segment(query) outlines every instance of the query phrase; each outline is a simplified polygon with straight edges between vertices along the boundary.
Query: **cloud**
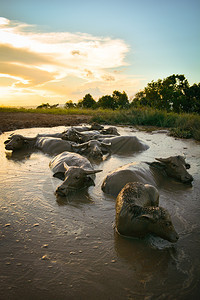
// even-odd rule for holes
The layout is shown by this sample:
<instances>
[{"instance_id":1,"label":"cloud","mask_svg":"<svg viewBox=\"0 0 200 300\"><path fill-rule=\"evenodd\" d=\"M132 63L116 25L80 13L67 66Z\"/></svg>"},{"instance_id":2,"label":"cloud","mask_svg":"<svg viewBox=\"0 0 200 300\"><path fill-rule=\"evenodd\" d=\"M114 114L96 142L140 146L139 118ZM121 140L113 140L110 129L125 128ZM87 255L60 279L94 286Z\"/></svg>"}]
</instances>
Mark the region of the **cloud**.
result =
<instances>
[{"instance_id":1,"label":"cloud","mask_svg":"<svg viewBox=\"0 0 200 300\"><path fill-rule=\"evenodd\" d=\"M41 70L35 67L30 67L32 68L22 65L14 64L10 63L6 63L0 62L0 70L1 74L9 75L12 78L16 79L15 87L24 87L22 88L32 87L36 85L43 84L54 79L56 75L57 74L46 72L48 71Z\"/></svg>"},{"instance_id":2,"label":"cloud","mask_svg":"<svg viewBox=\"0 0 200 300\"><path fill-rule=\"evenodd\" d=\"M28 49L24 48L16 48L10 45L4 45L0 44L0 61L5 62L12 62L25 64L32 65L52 64L53 64L52 58L50 56L48 59L48 54L40 54L32 52Z\"/></svg>"},{"instance_id":3,"label":"cloud","mask_svg":"<svg viewBox=\"0 0 200 300\"><path fill-rule=\"evenodd\" d=\"M48 96L62 96L70 97L76 94L77 90L83 91L93 89L96 94L108 89L107 87L118 89L123 84L126 91L125 83L131 81L131 77L118 69L128 65L126 61L126 56L129 51L129 46L123 40L106 37L99 37L84 33L56 32L40 32L37 27L28 24L12 21L5 18L0 18L0 82L3 78L11 78L10 85L13 91L24 93L30 93L41 96L41 94ZM132 83L136 82L133 79Z\"/></svg>"},{"instance_id":4,"label":"cloud","mask_svg":"<svg viewBox=\"0 0 200 300\"><path fill-rule=\"evenodd\" d=\"M86 75L86 77L91 79L95 78L94 73L92 71L85 69L84 70L84 71Z\"/></svg>"},{"instance_id":5,"label":"cloud","mask_svg":"<svg viewBox=\"0 0 200 300\"><path fill-rule=\"evenodd\" d=\"M102 78L104 81L115 81L115 77L111 75L103 75Z\"/></svg>"},{"instance_id":6,"label":"cloud","mask_svg":"<svg viewBox=\"0 0 200 300\"><path fill-rule=\"evenodd\" d=\"M70 54L75 55L81 55L81 52L78 50L74 50L70 52L72 53Z\"/></svg>"}]
</instances>

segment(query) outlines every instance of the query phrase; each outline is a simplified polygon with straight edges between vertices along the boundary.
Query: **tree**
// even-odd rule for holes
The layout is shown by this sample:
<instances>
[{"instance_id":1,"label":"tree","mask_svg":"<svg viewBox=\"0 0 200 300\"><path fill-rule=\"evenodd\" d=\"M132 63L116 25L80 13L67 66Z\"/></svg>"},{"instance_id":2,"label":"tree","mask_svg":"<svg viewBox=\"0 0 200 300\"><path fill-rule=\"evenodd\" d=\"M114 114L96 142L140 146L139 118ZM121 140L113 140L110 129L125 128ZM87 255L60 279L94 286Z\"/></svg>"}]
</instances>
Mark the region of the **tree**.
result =
<instances>
[{"instance_id":1,"label":"tree","mask_svg":"<svg viewBox=\"0 0 200 300\"><path fill-rule=\"evenodd\" d=\"M127 94L123 91L123 93L120 92L115 90L113 93L113 99L115 104L115 108L123 108L121 109L127 108L129 107L129 103Z\"/></svg>"},{"instance_id":2,"label":"tree","mask_svg":"<svg viewBox=\"0 0 200 300\"><path fill-rule=\"evenodd\" d=\"M184 108L189 112L193 113L194 112L198 112L196 113L200 114L200 82L199 84L195 84L187 89L186 88L185 92L187 99L187 103L184 104Z\"/></svg>"},{"instance_id":3,"label":"tree","mask_svg":"<svg viewBox=\"0 0 200 300\"><path fill-rule=\"evenodd\" d=\"M50 108L50 104L48 103L42 103L41 105L37 106L37 109L41 109L39 108L45 109Z\"/></svg>"},{"instance_id":4,"label":"tree","mask_svg":"<svg viewBox=\"0 0 200 300\"><path fill-rule=\"evenodd\" d=\"M104 109L113 109L114 111L115 107L115 102L112 96L108 95L104 95L106 96L102 96L101 99L100 97L97 103L98 107L100 107Z\"/></svg>"},{"instance_id":5,"label":"tree","mask_svg":"<svg viewBox=\"0 0 200 300\"><path fill-rule=\"evenodd\" d=\"M46 109L52 109L57 108L59 104L55 104L51 105L48 103L42 103L41 105L37 106L37 109L41 109L39 108Z\"/></svg>"},{"instance_id":6,"label":"tree","mask_svg":"<svg viewBox=\"0 0 200 300\"><path fill-rule=\"evenodd\" d=\"M76 107L76 104L72 102L74 101L70 100L66 102L64 106L67 110L68 109Z\"/></svg>"},{"instance_id":7,"label":"tree","mask_svg":"<svg viewBox=\"0 0 200 300\"><path fill-rule=\"evenodd\" d=\"M153 108L160 109L168 111L173 111L178 113L181 112L199 112L200 104L200 86L196 85L190 87L188 82L184 75L174 75L174 74L162 80L160 79L156 82L152 81L148 83L144 90L137 93L132 101L131 106L137 107L142 106L148 106Z\"/></svg>"},{"instance_id":8,"label":"tree","mask_svg":"<svg viewBox=\"0 0 200 300\"><path fill-rule=\"evenodd\" d=\"M81 102L83 107L86 108L94 108L96 104L96 102L90 94L86 94Z\"/></svg>"},{"instance_id":9,"label":"tree","mask_svg":"<svg viewBox=\"0 0 200 300\"><path fill-rule=\"evenodd\" d=\"M58 104L54 104L49 106L51 107L49 108L53 109L58 107L60 105Z\"/></svg>"}]
</instances>

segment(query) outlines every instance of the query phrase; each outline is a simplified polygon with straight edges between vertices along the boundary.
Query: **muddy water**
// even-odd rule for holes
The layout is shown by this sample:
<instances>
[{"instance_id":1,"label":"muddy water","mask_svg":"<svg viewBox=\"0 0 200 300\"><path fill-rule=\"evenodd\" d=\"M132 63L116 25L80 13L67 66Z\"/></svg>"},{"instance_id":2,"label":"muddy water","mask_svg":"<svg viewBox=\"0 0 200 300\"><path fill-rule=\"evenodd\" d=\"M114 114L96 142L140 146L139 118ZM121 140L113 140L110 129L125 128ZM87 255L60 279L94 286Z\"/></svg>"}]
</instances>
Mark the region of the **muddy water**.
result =
<instances>
[{"instance_id":1,"label":"muddy water","mask_svg":"<svg viewBox=\"0 0 200 300\"><path fill-rule=\"evenodd\" d=\"M1 237L0 246L0 299L130 299L199 299L200 285L199 281L200 273L200 259L199 255L200 245L199 233L200 229L200 213L199 209L200 195L200 158L199 143L191 140L177 140L162 133L149 134L142 132L134 132L129 128L119 128L121 134L135 135L151 146L147 151L126 157L114 155L95 167L104 170L96 175L96 186L89 188L87 193L81 192L65 200L57 198L54 193L56 186L61 182L53 177L48 167L50 157L39 152L17 154L12 156L9 151L5 151L3 143L10 133L6 133L0 136L0 233ZM190 173L194 176L193 188L187 187L177 182L167 183L160 190L160 205L168 209L180 238L176 244L172 244L159 238L151 236L144 239L128 239L117 235L113 229L115 213L115 200L101 191L101 184L104 178L109 171L121 165L134 161L151 161L156 157L165 157L179 154L184 154L191 165ZM55 132L64 130L60 127L51 129L26 129L16 131L24 135L33 136L40 132Z\"/></svg>"}]
</instances>

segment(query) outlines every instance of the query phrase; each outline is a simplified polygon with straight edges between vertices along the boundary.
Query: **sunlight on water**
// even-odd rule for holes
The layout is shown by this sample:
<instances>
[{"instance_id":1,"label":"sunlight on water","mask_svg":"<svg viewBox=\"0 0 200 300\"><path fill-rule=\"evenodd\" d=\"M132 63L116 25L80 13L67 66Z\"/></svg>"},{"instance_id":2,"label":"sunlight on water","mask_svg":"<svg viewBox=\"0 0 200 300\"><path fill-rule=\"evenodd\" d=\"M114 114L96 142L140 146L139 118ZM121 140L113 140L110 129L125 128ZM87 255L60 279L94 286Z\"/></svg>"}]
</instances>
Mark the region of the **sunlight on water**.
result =
<instances>
[{"instance_id":1,"label":"sunlight on water","mask_svg":"<svg viewBox=\"0 0 200 300\"><path fill-rule=\"evenodd\" d=\"M0 160L1 164L0 177L0 223L1 245L0 260L1 264L0 289L0 299L28 299L29 295L34 295L35 299L109 299L128 299L187 299L188 295L194 299L198 295L199 287L199 237L200 161L199 143L191 140L177 140L163 133L151 134L143 132L134 131L130 128L121 127L117 129L124 135L135 135L151 147L147 150L127 156L113 155L94 167L104 171L96 174L95 184L86 191L81 191L66 198L56 197L54 192L61 181L53 177L49 167L51 157L40 152L26 153L13 153L5 151L3 142L7 139L10 133L0 135ZM144 239L129 239L118 235L114 230L115 216L115 199L103 193L101 187L104 178L111 170L128 163L136 161L152 161L157 157L167 157L171 155L186 155L188 161L191 165L190 173L194 178L193 188L189 188L180 183L168 181L160 190L160 204L170 212L174 225L180 237L176 244L172 244L157 237L149 236ZM44 128L26 129L15 131L21 134L32 137L39 133L62 132L64 127Z\"/></svg>"}]
</instances>

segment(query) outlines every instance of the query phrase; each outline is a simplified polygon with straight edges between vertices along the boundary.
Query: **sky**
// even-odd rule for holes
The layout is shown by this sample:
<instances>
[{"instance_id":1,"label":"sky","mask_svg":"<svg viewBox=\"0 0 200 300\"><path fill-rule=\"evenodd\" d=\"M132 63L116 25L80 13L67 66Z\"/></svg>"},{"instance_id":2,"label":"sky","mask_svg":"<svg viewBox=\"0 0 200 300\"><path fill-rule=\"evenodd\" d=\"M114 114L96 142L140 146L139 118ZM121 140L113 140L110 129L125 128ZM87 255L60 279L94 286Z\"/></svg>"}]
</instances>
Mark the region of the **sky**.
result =
<instances>
[{"instance_id":1,"label":"sky","mask_svg":"<svg viewBox=\"0 0 200 300\"><path fill-rule=\"evenodd\" d=\"M200 0L100 0L55 0L0 0L0 105L7 106L36 106L42 103L63 104L71 99L75 103L89 93L97 100L104 95L112 95L114 90L125 91L131 100L138 91L145 89L146 84L154 80L163 79L173 74L184 74L190 85L200 82Z\"/></svg>"}]
</instances>

